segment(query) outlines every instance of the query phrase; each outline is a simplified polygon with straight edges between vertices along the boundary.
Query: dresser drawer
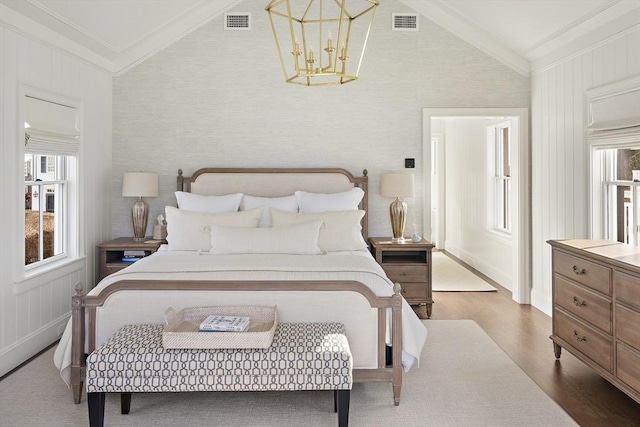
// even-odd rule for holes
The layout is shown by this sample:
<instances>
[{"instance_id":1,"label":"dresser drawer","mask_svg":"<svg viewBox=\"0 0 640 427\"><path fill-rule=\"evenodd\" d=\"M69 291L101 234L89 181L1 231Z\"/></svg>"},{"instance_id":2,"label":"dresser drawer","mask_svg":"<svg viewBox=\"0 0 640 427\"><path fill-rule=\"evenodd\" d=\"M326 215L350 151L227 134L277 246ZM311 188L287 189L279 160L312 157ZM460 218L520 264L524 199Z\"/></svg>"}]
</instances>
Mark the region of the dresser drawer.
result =
<instances>
[{"instance_id":1,"label":"dresser drawer","mask_svg":"<svg viewBox=\"0 0 640 427\"><path fill-rule=\"evenodd\" d=\"M640 392L640 353L630 348L623 344L619 343L618 342L616 352L616 377L618 378L638 392Z\"/></svg>"},{"instance_id":2,"label":"dresser drawer","mask_svg":"<svg viewBox=\"0 0 640 427\"><path fill-rule=\"evenodd\" d=\"M640 310L640 278L616 271L614 274L614 292L616 300L624 303L636 308L636 309Z\"/></svg>"},{"instance_id":3,"label":"dresser drawer","mask_svg":"<svg viewBox=\"0 0 640 427\"><path fill-rule=\"evenodd\" d=\"M629 309L616 303L616 318L615 322L616 326L616 337L620 340L640 351L640 313Z\"/></svg>"},{"instance_id":4,"label":"dresser drawer","mask_svg":"<svg viewBox=\"0 0 640 427\"><path fill-rule=\"evenodd\" d=\"M425 283L427 280L427 265L395 264L382 264L383 268L391 281L400 283L402 285L408 282L421 282Z\"/></svg>"},{"instance_id":5,"label":"dresser drawer","mask_svg":"<svg viewBox=\"0 0 640 427\"><path fill-rule=\"evenodd\" d=\"M560 276L556 274L555 279L555 289L554 303L558 305L583 320L597 327L610 334L612 333L612 304L610 300L592 291L585 287L576 285L571 283Z\"/></svg>"},{"instance_id":6,"label":"dresser drawer","mask_svg":"<svg viewBox=\"0 0 640 427\"><path fill-rule=\"evenodd\" d=\"M569 315L560 309L554 306L553 319L553 328L555 335L562 339L606 370L612 373L612 342L611 338L607 337Z\"/></svg>"},{"instance_id":7,"label":"dresser drawer","mask_svg":"<svg viewBox=\"0 0 640 427\"><path fill-rule=\"evenodd\" d=\"M608 295L611 295L611 269L562 252L554 251L553 256L554 267L555 273L558 273L577 282Z\"/></svg>"},{"instance_id":8,"label":"dresser drawer","mask_svg":"<svg viewBox=\"0 0 640 427\"><path fill-rule=\"evenodd\" d=\"M428 296L427 288L425 282L417 283L413 283L409 282L407 283L401 282L401 294L409 303L416 302L424 302L427 300Z\"/></svg>"}]
</instances>

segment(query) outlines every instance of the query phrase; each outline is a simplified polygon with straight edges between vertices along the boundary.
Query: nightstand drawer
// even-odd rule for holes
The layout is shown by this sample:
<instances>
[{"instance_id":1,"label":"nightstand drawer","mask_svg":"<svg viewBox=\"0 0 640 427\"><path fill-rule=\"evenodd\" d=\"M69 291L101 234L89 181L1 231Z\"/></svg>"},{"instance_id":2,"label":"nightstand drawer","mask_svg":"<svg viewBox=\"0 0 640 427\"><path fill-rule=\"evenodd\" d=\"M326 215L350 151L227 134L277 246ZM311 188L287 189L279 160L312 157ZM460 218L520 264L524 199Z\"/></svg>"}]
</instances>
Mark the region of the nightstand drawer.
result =
<instances>
[{"instance_id":1,"label":"nightstand drawer","mask_svg":"<svg viewBox=\"0 0 640 427\"><path fill-rule=\"evenodd\" d=\"M402 285L407 282L423 282L423 288L427 278L427 265L387 264L383 264L382 266L390 280L394 282L398 282Z\"/></svg>"},{"instance_id":2,"label":"nightstand drawer","mask_svg":"<svg viewBox=\"0 0 640 427\"><path fill-rule=\"evenodd\" d=\"M418 301L421 302L428 298L428 294L427 289L424 282L420 283L400 282L401 288L401 295L410 303L414 301Z\"/></svg>"},{"instance_id":3,"label":"nightstand drawer","mask_svg":"<svg viewBox=\"0 0 640 427\"><path fill-rule=\"evenodd\" d=\"M554 267L555 273L559 273L565 277L608 295L611 295L611 269L607 267L576 257L560 252L554 251L553 256Z\"/></svg>"},{"instance_id":4,"label":"nightstand drawer","mask_svg":"<svg viewBox=\"0 0 640 427\"><path fill-rule=\"evenodd\" d=\"M554 302L572 314L610 334L612 333L612 304L610 300L591 291L588 288L575 285L559 276L555 276L555 295Z\"/></svg>"},{"instance_id":5,"label":"nightstand drawer","mask_svg":"<svg viewBox=\"0 0 640 427\"><path fill-rule=\"evenodd\" d=\"M607 337L555 307L554 306L553 319L555 334L609 372L612 372L612 342L611 338Z\"/></svg>"}]
</instances>

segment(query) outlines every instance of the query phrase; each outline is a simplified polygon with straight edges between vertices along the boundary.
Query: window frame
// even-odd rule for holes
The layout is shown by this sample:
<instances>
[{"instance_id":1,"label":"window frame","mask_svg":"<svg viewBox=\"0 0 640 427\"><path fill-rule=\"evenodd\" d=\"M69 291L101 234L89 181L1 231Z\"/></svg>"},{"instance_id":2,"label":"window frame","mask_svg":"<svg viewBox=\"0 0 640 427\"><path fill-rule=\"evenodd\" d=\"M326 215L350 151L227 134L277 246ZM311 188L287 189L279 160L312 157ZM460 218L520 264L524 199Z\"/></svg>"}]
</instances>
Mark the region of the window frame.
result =
<instances>
[{"instance_id":1,"label":"window frame","mask_svg":"<svg viewBox=\"0 0 640 427\"><path fill-rule=\"evenodd\" d=\"M511 205L512 191L511 187L512 183L511 169L512 158L511 137L511 123L510 120L492 124L487 126L488 164L489 183L487 192L492 202L489 204L488 225L490 230L501 235L510 236L512 231ZM506 153L507 160L505 164L505 142L503 136L505 129L508 135L506 143L507 144ZM509 170L505 172L505 165Z\"/></svg>"},{"instance_id":2,"label":"window frame","mask_svg":"<svg viewBox=\"0 0 640 427\"><path fill-rule=\"evenodd\" d=\"M82 132L80 131L76 141L76 151L72 153L60 151L56 152L57 146L53 146L51 151L42 153L26 148L26 134L28 130L24 124L27 118L26 107L26 98L28 97L63 105L75 109L76 128L82 130L82 102L70 97L45 90L23 83L19 83L18 98L18 139L17 161L22 163L23 167L17 169L20 188L20 200L16 205L18 224L16 224L16 234L21 262L16 262L14 273L14 281L20 285L15 291L20 293L23 286L32 287L26 284L20 284L26 280L73 263L83 258L79 237L81 226L81 215L79 193L80 185L79 181L82 152ZM24 192L27 181L25 181L25 154L39 154L45 157L56 156L63 156L64 160L65 181L61 203L64 210L60 219L56 220L62 228L62 233L60 243L61 253L26 265L25 251L26 235ZM56 182L55 181L37 182L43 185ZM33 167L40 168L39 164Z\"/></svg>"}]
</instances>

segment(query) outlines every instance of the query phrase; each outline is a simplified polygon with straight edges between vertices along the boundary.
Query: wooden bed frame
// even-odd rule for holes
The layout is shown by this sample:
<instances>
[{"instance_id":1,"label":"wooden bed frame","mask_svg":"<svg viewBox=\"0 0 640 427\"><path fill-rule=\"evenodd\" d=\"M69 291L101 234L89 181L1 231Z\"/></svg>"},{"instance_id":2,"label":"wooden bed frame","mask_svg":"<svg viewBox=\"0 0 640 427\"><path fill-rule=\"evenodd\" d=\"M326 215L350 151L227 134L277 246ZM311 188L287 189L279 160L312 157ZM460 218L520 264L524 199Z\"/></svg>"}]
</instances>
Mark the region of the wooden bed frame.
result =
<instances>
[{"instance_id":1,"label":"wooden bed frame","mask_svg":"<svg viewBox=\"0 0 640 427\"><path fill-rule=\"evenodd\" d=\"M267 291L276 292L299 291L335 291L354 292L360 294L369 302L371 308L377 309L377 368L354 369L353 374L354 382L384 382L391 383L395 405L399 405L402 381L402 300L399 283L394 286L394 294L390 296L378 296L363 283L356 281L246 281L196 280L121 280L111 284L95 296L84 295L81 284L76 285L76 293L72 299L72 359L70 381L75 403L80 403L86 370L85 359L96 347L97 309L103 306L107 299L116 292L138 290L170 291L175 290L198 291L247 291L258 292ZM355 177L343 169L247 169L205 168L197 171L190 177L184 177L182 170L179 170L177 180L178 190L190 192L199 177L215 174L242 174L274 174L279 177L293 177L289 174L324 174L343 175L351 184L361 187L365 192L361 207L366 210L368 200L367 195L368 178L366 169L361 177ZM385 342L389 312L390 312L392 343L390 364L388 360L388 350ZM252 194L257 196L274 197L289 195L293 192L286 188L279 188L280 194L268 193ZM298 190L317 191L316 187L297 182L294 184ZM363 236L367 237L366 214L363 220ZM212 189L208 194L214 194L216 190ZM240 191L233 189L227 193Z\"/></svg>"}]
</instances>

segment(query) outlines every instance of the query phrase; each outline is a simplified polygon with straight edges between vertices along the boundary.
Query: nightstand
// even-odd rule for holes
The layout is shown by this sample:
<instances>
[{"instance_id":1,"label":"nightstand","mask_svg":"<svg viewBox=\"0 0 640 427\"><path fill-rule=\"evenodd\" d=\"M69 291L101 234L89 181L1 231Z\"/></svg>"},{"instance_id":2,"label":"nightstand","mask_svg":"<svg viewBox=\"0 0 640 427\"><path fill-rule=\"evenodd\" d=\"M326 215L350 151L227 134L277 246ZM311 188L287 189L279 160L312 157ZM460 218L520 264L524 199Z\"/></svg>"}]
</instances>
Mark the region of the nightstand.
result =
<instances>
[{"instance_id":1,"label":"nightstand","mask_svg":"<svg viewBox=\"0 0 640 427\"><path fill-rule=\"evenodd\" d=\"M152 237L145 238L145 241L134 241L133 237L121 237L102 243L98 245L99 255L99 281L105 277L130 265L132 262L122 262L124 252L129 250L144 251L146 256L156 252L160 246L165 241L152 240Z\"/></svg>"},{"instance_id":2,"label":"nightstand","mask_svg":"<svg viewBox=\"0 0 640 427\"><path fill-rule=\"evenodd\" d=\"M426 305L426 318L431 316L433 300L432 295L432 250L435 245L424 239L414 244L409 238L405 243L393 243L390 238L369 237L372 254L376 260L380 264L391 281L399 283L402 288L401 293L410 305Z\"/></svg>"}]
</instances>

